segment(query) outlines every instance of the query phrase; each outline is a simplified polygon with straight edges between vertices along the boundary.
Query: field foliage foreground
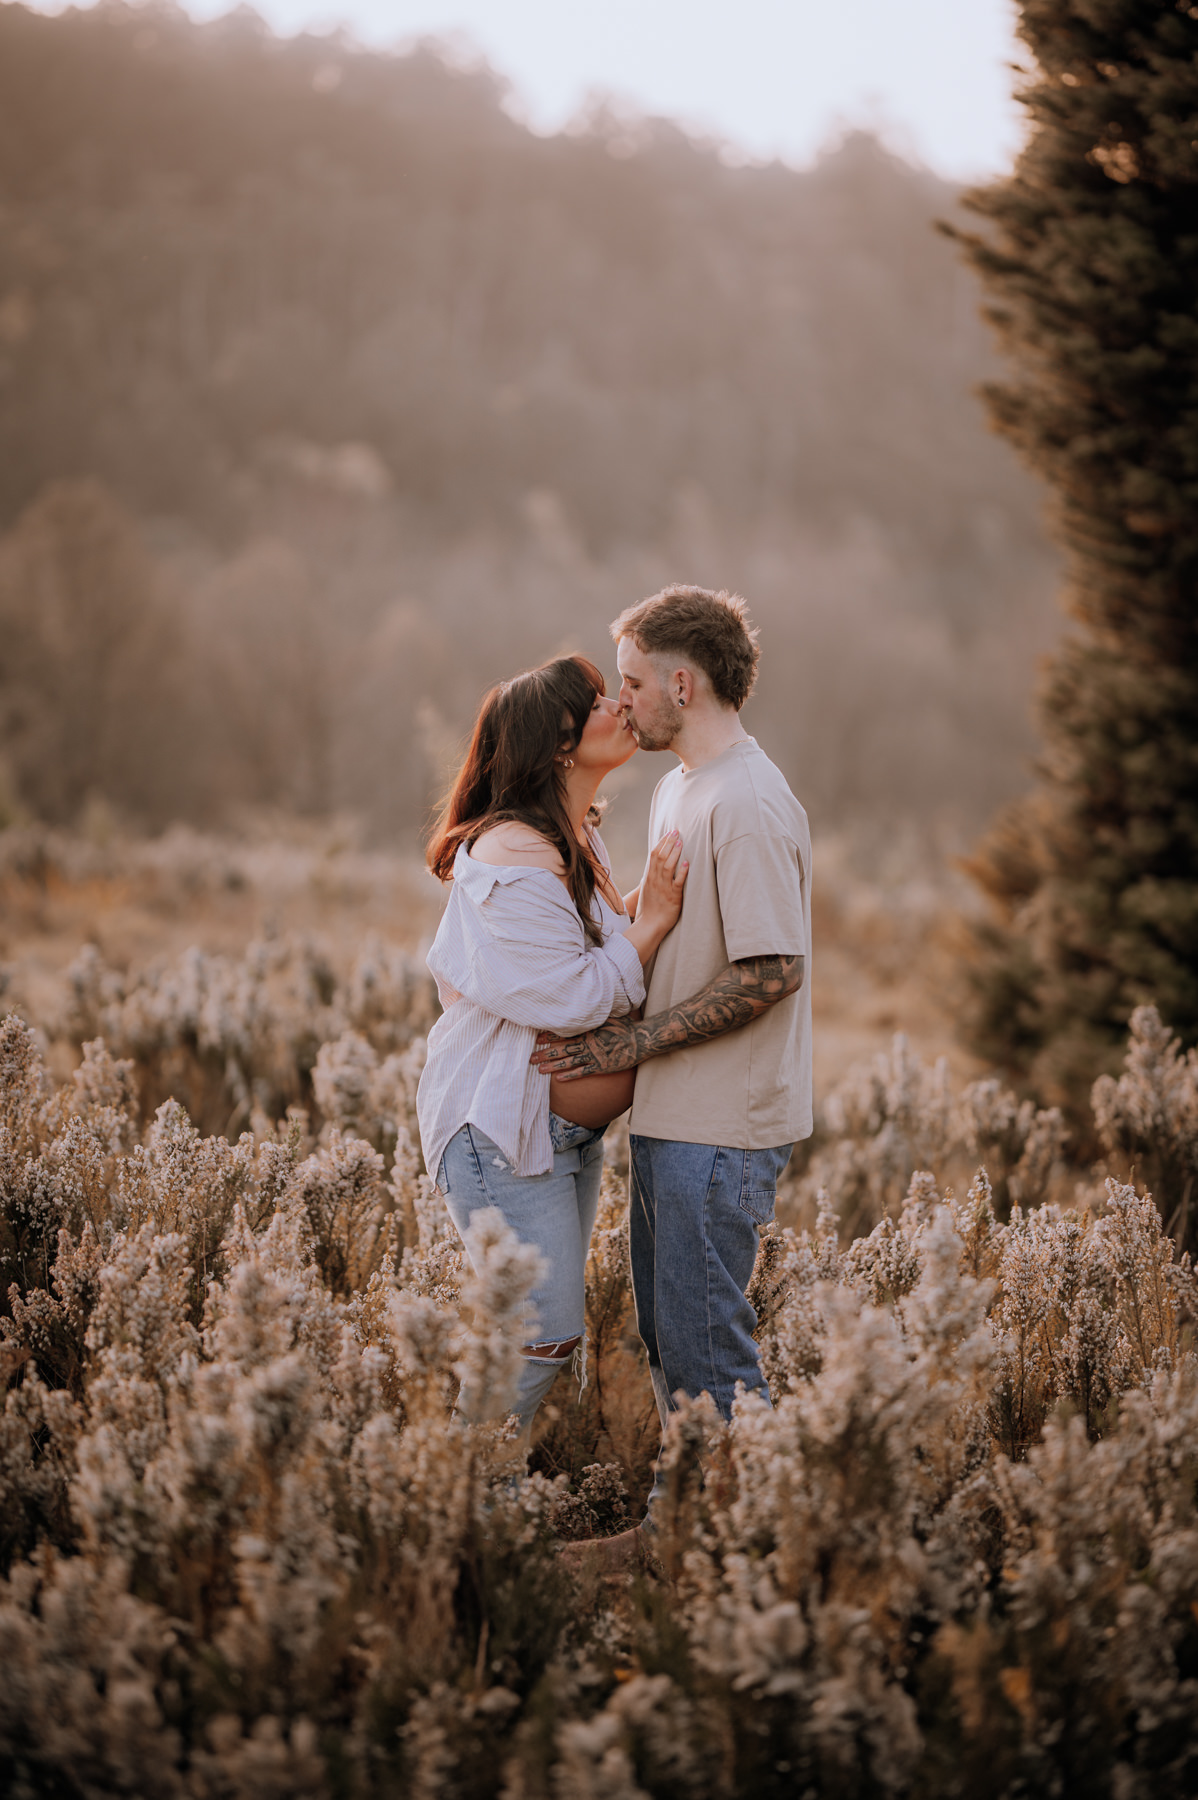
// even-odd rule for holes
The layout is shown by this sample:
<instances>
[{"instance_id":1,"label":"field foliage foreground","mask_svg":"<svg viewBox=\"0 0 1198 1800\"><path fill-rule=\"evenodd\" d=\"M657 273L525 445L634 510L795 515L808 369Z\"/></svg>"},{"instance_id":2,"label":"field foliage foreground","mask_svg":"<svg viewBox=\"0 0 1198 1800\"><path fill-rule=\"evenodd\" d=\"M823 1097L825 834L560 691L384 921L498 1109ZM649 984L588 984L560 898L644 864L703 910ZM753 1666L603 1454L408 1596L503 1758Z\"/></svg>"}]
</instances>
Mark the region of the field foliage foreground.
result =
<instances>
[{"instance_id":1,"label":"field foliage foreground","mask_svg":"<svg viewBox=\"0 0 1198 1800\"><path fill-rule=\"evenodd\" d=\"M615 1182L609 1180L589 1277L590 1377L579 1405L562 1393L529 1476L515 1479L504 1432L466 1429L451 1414L461 1375L501 1398L513 1374L514 1318L535 1269L495 1214L479 1216L472 1273L420 1171L409 1112L419 1039L383 1059L353 1030L319 1051L311 1079L324 1124L295 1109L274 1128L259 1109L240 1140L202 1135L175 1100L140 1122L134 1064L91 1039L72 1081L53 1084L32 1031L13 1014L0 1026L0 1366L7 1392L0 1428L0 1786L17 1796L412 1796L414 1800L719 1800L733 1796L1186 1796L1198 1789L1198 1375L1195 1278L1144 1190L1114 1178L1062 1205L1059 1122L982 1083L961 1098L901 1055L842 1092L806 1180L821 1184L812 1229L766 1235L752 1287L775 1407L746 1399L726 1426L701 1403L684 1409L670 1438L661 1577L614 1583L572 1576L558 1555L562 1539L618 1529L637 1512L653 1438L645 1377L629 1333L624 1226ZM1188 1200L1198 1120L1196 1066L1143 1011L1123 1075L1097 1092L1098 1127L1114 1153L1150 1157ZM955 1197L935 1171L906 1172L913 1150L986 1140L1002 1168ZM871 1191L886 1209L870 1231L842 1244L835 1214Z\"/></svg>"}]
</instances>

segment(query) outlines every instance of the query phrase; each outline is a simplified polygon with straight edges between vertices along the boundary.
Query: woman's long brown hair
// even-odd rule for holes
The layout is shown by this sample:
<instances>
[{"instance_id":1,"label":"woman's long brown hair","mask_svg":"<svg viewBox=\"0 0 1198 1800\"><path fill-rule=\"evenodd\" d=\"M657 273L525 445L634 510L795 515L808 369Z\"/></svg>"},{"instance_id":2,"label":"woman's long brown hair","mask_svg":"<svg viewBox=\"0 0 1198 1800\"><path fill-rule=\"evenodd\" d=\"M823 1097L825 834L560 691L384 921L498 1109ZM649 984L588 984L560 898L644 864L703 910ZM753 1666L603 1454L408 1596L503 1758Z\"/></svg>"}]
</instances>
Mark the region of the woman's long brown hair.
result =
<instances>
[{"instance_id":1,"label":"woman's long brown hair","mask_svg":"<svg viewBox=\"0 0 1198 1800\"><path fill-rule=\"evenodd\" d=\"M526 824L549 840L562 856L568 886L589 942L600 944L603 936L592 912L596 879L595 862L575 836L565 806L565 770L556 758L576 747L596 699L605 693L604 676L588 659L578 654L559 658L494 687L483 700L464 761L432 833L427 853L428 868L442 881L450 881L459 845L471 845L488 828L510 819Z\"/></svg>"}]
</instances>

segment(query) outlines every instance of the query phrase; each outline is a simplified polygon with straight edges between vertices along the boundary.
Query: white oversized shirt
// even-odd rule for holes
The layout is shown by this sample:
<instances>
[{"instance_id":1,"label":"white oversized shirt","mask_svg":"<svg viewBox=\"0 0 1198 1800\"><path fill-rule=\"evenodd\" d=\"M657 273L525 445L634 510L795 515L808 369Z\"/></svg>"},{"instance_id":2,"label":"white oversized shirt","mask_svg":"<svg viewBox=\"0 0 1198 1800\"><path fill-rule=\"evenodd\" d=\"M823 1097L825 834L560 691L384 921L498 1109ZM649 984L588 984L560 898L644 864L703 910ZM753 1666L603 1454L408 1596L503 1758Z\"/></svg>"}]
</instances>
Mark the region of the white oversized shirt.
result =
<instances>
[{"instance_id":1,"label":"white oversized shirt","mask_svg":"<svg viewBox=\"0 0 1198 1800\"><path fill-rule=\"evenodd\" d=\"M417 1092L417 1111L426 1169L435 1181L447 1143L464 1124L474 1124L499 1146L518 1175L539 1175L552 1169L553 1150L549 1132L549 1077L529 1064L539 1029L566 1033L591 1029L644 1003L645 989L640 957L622 934L629 921L595 897L605 940L602 946L589 945L573 899L558 876L536 867L493 865L476 861L462 844L455 859L449 900L427 959L445 1010L429 1034L427 1060ZM603 866L610 867L600 839L591 836Z\"/></svg>"}]
</instances>

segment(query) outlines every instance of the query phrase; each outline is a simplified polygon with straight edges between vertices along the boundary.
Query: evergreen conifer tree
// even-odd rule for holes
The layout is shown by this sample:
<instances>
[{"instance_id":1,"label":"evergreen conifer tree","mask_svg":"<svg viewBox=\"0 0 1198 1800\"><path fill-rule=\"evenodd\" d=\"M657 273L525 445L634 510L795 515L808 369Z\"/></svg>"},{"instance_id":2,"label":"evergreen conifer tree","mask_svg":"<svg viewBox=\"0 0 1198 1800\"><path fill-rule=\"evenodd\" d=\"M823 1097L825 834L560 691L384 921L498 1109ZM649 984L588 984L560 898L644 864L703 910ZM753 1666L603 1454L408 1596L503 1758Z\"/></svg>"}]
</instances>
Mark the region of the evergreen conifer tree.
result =
<instances>
[{"instance_id":1,"label":"evergreen conifer tree","mask_svg":"<svg viewBox=\"0 0 1198 1800\"><path fill-rule=\"evenodd\" d=\"M1036 792L1001 816L969 866L998 907L972 966L974 1046L1078 1113L1096 1073L1116 1065L1132 1007L1151 999L1188 1045L1198 1041L1198 5L1186 0L1020 0L1020 36L1036 61L1021 93L1030 132L1011 176L966 199L990 228L963 241L990 292L990 312L1013 362L1011 378L986 390L994 420L1050 485L1055 529L1066 555L1066 603L1075 625L1050 664L1040 702L1045 747Z\"/></svg>"}]
</instances>

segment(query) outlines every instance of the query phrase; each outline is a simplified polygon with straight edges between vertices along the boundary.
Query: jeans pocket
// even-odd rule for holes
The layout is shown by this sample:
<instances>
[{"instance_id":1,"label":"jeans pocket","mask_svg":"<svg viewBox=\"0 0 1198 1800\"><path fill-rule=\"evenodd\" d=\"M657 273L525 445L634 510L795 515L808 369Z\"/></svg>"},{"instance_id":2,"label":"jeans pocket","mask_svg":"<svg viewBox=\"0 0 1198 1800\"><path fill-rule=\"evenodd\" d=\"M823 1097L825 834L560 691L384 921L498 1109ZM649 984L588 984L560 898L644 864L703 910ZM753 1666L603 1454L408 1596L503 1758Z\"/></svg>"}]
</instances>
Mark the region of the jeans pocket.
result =
<instances>
[{"instance_id":1,"label":"jeans pocket","mask_svg":"<svg viewBox=\"0 0 1198 1800\"><path fill-rule=\"evenodd\" d=\"M741 1209L751 1216L757 1224L762 1225L772 1222L775 1213L776 1189L751 1189L743 1191L740 1202Z\"/></svg>"}]
</instances>

